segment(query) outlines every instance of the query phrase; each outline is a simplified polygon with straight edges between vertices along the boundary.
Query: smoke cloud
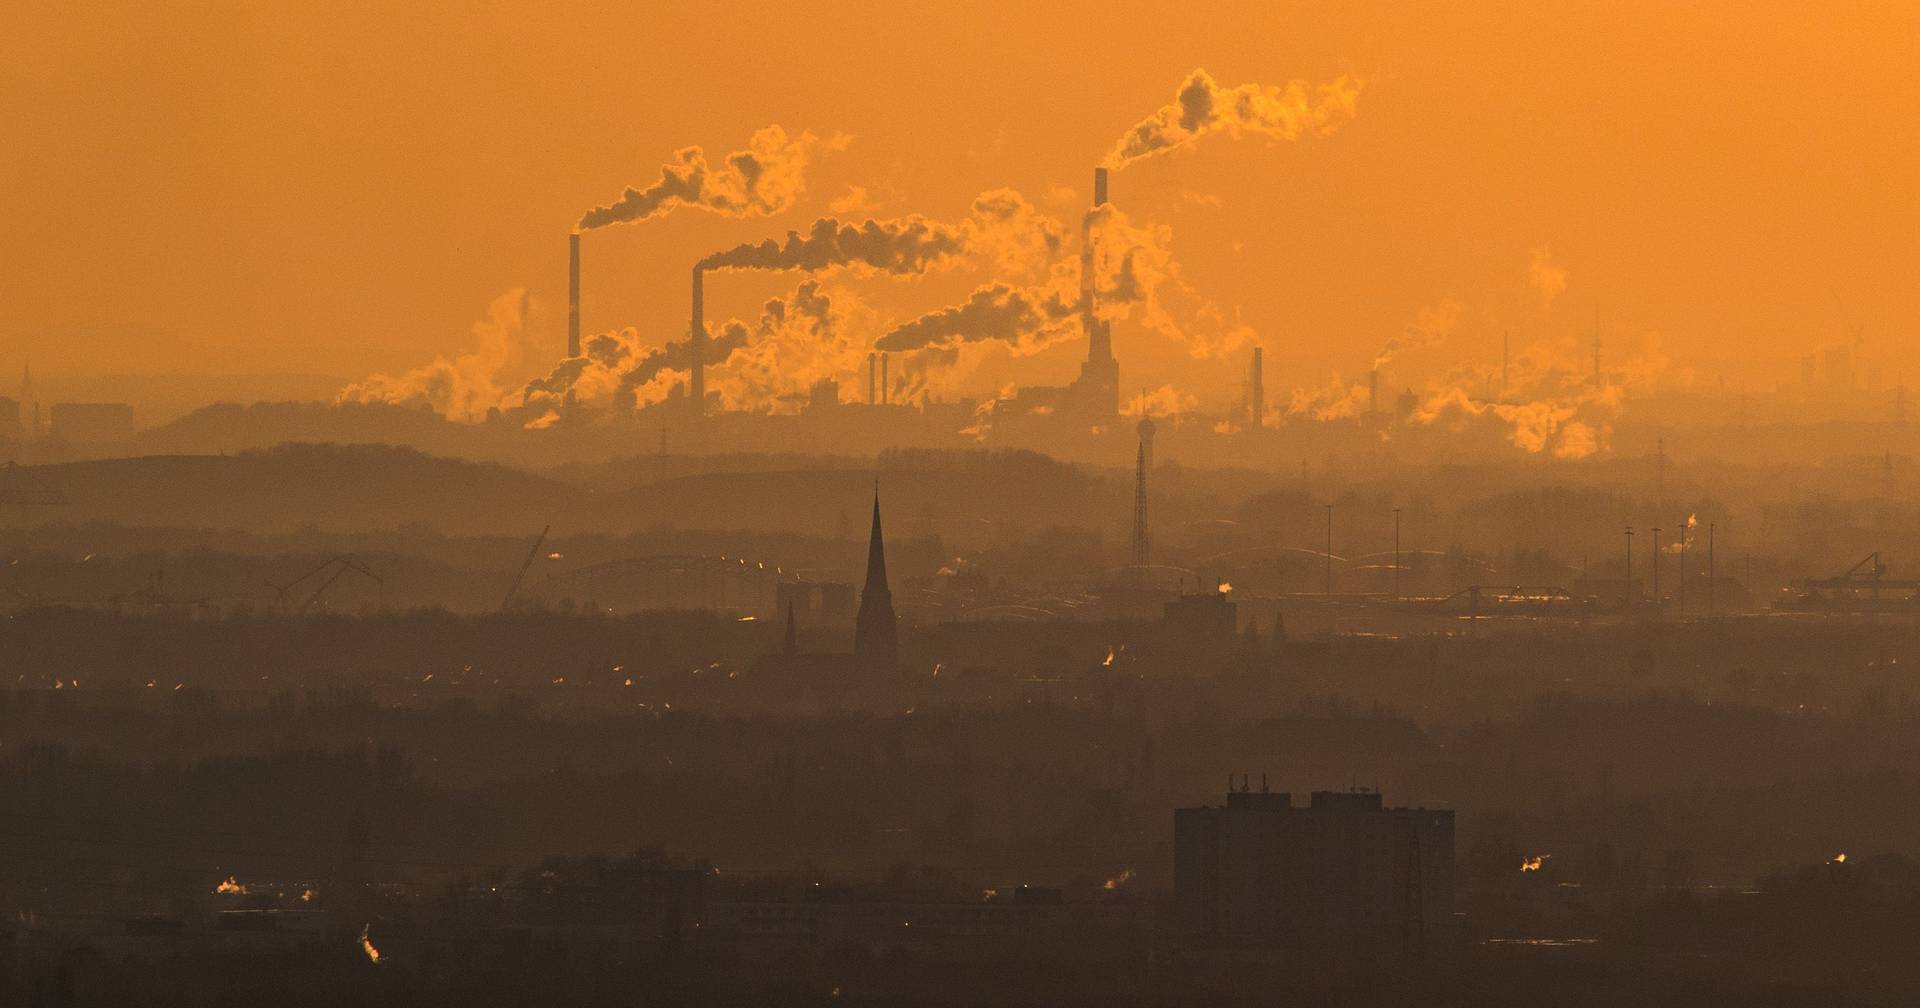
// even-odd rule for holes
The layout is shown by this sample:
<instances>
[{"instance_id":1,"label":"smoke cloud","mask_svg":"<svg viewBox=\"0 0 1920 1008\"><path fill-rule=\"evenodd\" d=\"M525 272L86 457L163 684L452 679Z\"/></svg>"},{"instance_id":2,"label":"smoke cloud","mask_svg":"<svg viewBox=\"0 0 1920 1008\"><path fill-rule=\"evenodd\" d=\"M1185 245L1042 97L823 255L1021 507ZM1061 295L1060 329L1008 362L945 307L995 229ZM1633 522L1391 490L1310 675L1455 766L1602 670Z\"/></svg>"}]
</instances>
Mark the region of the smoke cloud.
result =
<instances>
[{"instance_id":1,"label":"smoke cloud","mask_svg":"<svg viewBox=\"0 0 1920 1008\"><path fill-rule=\"evenodd\" d=\"M1292 391L1286 410L1287 416L1303 417L1322 422L1353 418L1365 413L1369 404L1370 392L1367 384L1335 377L1319 388L1297 388Z\"/></svg>"},{"instance_id":2,"label":"smoke cloud","mask_svg":"<svg viewBox=\"0 0 1920 1008\"><path fill-rule=\"evenodd\" d=\"M747 243L710 255L696 265L705 270L798 270L817 272L835 268L860 266L876 272L904 275L916 275L954 260L968 248L966 228L943 224L917 215L884 221L871 220L858 224L847 224L830 217L817 219L805 232L789 231L784 239Z\"/></svg>"},{"instance_id":3,"label":"smoke cloud","mask_svg":"<svg viewBox=\"0 0 1920 1008\"><path fill-rule=\"evenodd\" d=\"M1082 329L1077 295L1043 287L1022 288L998 282L978 288L962 303L932 311L894 328L876 341L879 350L902 351L997 339L1010 345L1016 354L1032 354L1055 342L1081 335Z\"/></svg>"},{"instance_id":4,"label":"smoke cloud","mask_svg":"<svg viewBox=\"0 0 1920 1008\"><path fill-rule=\"evenodd\" d=\"M973 199L967 219L948 224L919 215L849 224L832 217L819 218L806 231L791 230L782 238L745 243L704 258L697 267L710 270L799 270L816 273L846 267L899 276L919 275L973 257L1004 272L1030 272L1054 258L1065 243L1064 229L1058 221L1037 211L1017 190L996 188Z\"/></svg>"},{"instance_id":5,"label":"smoke cloud","mask_svg":"<svg viewBox=\"0 0 1920 1008\"><path fill-rule=\"evenodd\" d=\"M398 375L376 374L341 389L336 396L336 403L385 403L431 409L453 420L477 421L509 393L503 383L506 376L524 365L531 350L525 324L530 301L525 289L514 289L496 298L489 307L487 318L475 322L471 330L477 344L473 350L450 357L443 356Z\"/></svg>"},{"instance_id":6,"label":"smoke cloud","mask_svg":"<svg viewBox=\"0 0 1920 1008\"><path fill-rule=\"evenodd\" d=\"M1550 247L1544 245L1531 250L1528 271L1528 283L1539 295L1542 309L1550 308L1559 295L1566 289L1568 282L1568 270L1554 261Z\"/></svg>"},{"instance_id":7,"label":"smoke cloud","mask_svg":"<svg viewBox=\"0 0 1920 1008\"><path fill-rule=\"evenodd\" d=\"M998 281L976 288L965 301L923 314L885 333L876 344L884 350L948 349L973 342L1000 341L1018 355L1032 355L1064 341L1085 338L1080 257L1057 237L1058 225L1022 205L992 219L1001 225L984 231L996 237L997 264L1009 271L1020 269L1042 279L1026 285ZM1121 211L1110 203L1088 212L1085 231L1097 252L1092 261L1098 317L1108 320L1136 318L1142 324L1183 345L1197 358L1218 358L1245 347L1253 341L1253 330L1236 322L1187 283L1171 253L1171 230L1163 226L1137 226Z\"/></svg>"},{"instance_id":8,"label":"smoke cloud","mask_svg":"<svg viewBox=\"0 0 1920 1008\"><path fill-rule=\"evenodd\" d=\"M851 334L860 329L867 309L848 291L829 292L817 278L801 282L790 295L768 300L753 323L731 318L709 337L706 356L706 382L710 391L718 394L725 409L765 412L795 412L814 383L860 371L868 349ZM663 399L690 374L690 358L684 338L643 355L622 378L619 394L624 402L640 407Z\"/></svg>"},{"instance_id":9,"label":"smoke cloud","mask_svg":"<svg viewBox=\"0 0 1920 1008\"><path fill-rule=\"evenodd\" d=\"M1381 370L1403 351L1433 345L1453 332L1464 309L1462 303L1448 297L1437 304L1422 307L1417 314L1415 321L1407 326L1402 333L1389 338L1376 355L1371 365L1372 370Z\"/></svg>"},{"instance_id":10,"label":"smoke cloud","mask_svg":"<svg viewBox=\"0 0 1920 1008\"><path fill-rule=\"evenodd\" d=\"M1186 147L1206 136L1220 132L1236 138L1246 135L1262 136L1274 141L1293 141L1308 135L1328 135L1355 116L1362 81L1345 75L1317 86L1298 80L1282 85L1245 84L1231 88L1220 87L1204 69L1195 69L1180 86L1173 100L1134 126L1117 143L1104 162L1110 168L1120 168L1144 158Z\"/></svg>"},{"instance_id":11,"label":"smoke cloud","mask_svg":"<svg viewBox=\"0 0 1920 1008\"><path fill-rule=\"evenodd\" d=\"M1136 395L1122 403L1121 412L1123 416L1148 416L1171 417L1197 410L1199 405L1197 397L1182 391L1171 384L1163 384L1159 388Z\"/></svg>"},{"instance_id":12,"label":"smoke cloud","mask_svg":"<svg viewBox=\"0 0 1920 1008\"><path fill-rule=\"evenodd\" d=\"M1632 389L1650 390L1667 376L1667 360L1657 336L1649 334L1643 348L1624 362L1606 381L1595 380L1577 353L1557 351L1552 345L1535 345L1522 352L1515 363L1511 401L1497 402L1475 397L1469 390L1470 376L1462 374L1431 384L1411 419L1416 423L1442 425L1461 432L1483 424L1522 450L1578 460L1609 449L1613 426Z\"/></svg>"},{"instance_id":13,"label":"smoke cloud","mask_svg":"<svg viewBox=\"0 0 1920 1008\"><path fill-rule=\"evenodd\" d=\"M702 148L694 145L675 152L674 161L662 166L659 178L643 188L627 188L616 202L587 211L578 224L583 231L619 223L644 221L683 206L695 206L729 217L767 216L790 210L804 192L806 172L814 152L823 146L833 150L843 149L851 138L841 134L824 143L808 131L792 137L778 124L756 131L746 150L730 152L717 167L709 162Z\"/></svg>"}]
</instances>

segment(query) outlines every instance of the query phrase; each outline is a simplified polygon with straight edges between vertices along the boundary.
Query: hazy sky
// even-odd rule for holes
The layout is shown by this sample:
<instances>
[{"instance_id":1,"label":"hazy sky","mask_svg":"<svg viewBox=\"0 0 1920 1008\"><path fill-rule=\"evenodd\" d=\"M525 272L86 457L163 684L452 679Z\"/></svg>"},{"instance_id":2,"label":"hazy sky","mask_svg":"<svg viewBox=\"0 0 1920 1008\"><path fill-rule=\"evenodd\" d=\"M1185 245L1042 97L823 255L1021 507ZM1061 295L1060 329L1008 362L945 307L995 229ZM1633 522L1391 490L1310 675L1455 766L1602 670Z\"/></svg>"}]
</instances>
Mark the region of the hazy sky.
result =
<instances>
[{"instance_id":1,"label":"hazy sky","mask_svg":"<svg viewBox=\"0 0 1920 1008\"><path fill-rule=\"evenodd\" d=\"M1389 365L1390 382L1498 360L1500 331L1580 355L1598 317L1619 356L1645 352L1657 332L1673 380L1777 382L1801 356L1863 330L1865 361L1886 373L1920 374L1914 322L1920 289L1920 62L1915 5L1674 3L1141 6L1113 4L624 4L558 13L546 2L421 11L418 4L37 4L11 7L0 35L0 365L13 372L29 353L41 373L304 371L358 377L464 351L491 301L519 286L531 294L529 375L563 346L566 235L583 212L654 178L675 149L698 144L716 159L768 124L854 139L813 159L799 204L780 216L728 219L694 209L586 235L587 330L633 325L651 342L685 332L687 265L713 249L803 226L834 203L877 214L962 219L975 194L1006 185L1076 227L1093 164L1199 66L1225 85L1361 79L1357 115L1330 136L1287 143L1217 137L1116 173L1112 199L1136 220L1168 226L1186 281L1266 345L1274 394L1362 373L1385 342L1436 308L1456 319L1448 336ZM1175 382L1208 400L1237 396L1241 357L1197 360L1183 347L1124 322L1114 327L1125 387ZM924 280L837 278L870 305L869 334L960 297L992 272ZM749 317L800 277L726 275L709 283L709 318ZM1067 378L1078 346L1021 363L1035 381ZM995 388L1014 372L988 359L966 381ZM1529 278L1535 261L1566 280L1551 300Z\"/></svg>"}]
</instances>

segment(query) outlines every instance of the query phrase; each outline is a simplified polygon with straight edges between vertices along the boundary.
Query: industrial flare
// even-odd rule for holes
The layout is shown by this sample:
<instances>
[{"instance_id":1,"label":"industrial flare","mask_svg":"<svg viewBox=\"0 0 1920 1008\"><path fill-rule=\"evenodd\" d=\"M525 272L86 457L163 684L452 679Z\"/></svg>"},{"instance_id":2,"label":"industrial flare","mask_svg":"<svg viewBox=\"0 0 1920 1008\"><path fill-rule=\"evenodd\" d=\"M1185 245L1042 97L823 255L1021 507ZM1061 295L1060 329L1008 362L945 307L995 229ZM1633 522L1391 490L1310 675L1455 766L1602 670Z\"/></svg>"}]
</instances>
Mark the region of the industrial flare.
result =
<instances>
[{"instance_id":1,"label":"industrial flare","mask_svg":"<svg viewBox=\"0 0 1920 1008\"><path fill-rule=\"evenodd\" d=\"M1551 858L1552 854L1542 854L1534 856L1523 858L1520 868L1524 872L1536 872L1541 870L1544 861Z\"/></svg>"},{"instance_id":2,"label":"industrial flare","mask_svg":"<svg viewBox=\"0 0 1920 1008\"><path fill-rule=\"evenodd\" d=\"M370 962L377 963L381 960L381 953L370 940L369 935L370 925L364 925L359 937L359 943L363 952Z\"/></svg>"},{"instance_id":3,"label":"industrial flare","mask_svg":"<svg viewBox=\"0 0 1920 1008\"><path fill-rule=\"evenodd\" d=\"M215 893L225 895L245 895L248 891L246 886L237 882L237 876L230 875L216 886Z\"/></svg>"}]
</instances>

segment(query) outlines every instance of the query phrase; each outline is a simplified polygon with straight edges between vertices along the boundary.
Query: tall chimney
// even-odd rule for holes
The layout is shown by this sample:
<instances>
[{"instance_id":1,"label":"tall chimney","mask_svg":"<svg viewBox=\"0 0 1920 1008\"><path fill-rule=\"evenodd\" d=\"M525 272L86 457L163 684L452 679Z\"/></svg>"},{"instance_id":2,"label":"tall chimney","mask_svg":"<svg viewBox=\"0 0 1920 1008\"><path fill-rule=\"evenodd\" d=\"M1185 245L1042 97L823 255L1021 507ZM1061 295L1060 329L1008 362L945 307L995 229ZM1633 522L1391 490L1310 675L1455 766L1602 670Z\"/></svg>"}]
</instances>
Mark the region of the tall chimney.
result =
<instances>
[{"instance_id":1,"label":"tall chimney","mask_svg":"<svg viewBox=\"0 0 1920 1008\"><path fill-rule=\"evenodd\" d=\"M1257 344L1252 350L1252 358L1248 397L1249 423L1252 428L1262 427L1264 422L1263 351Z\"/></svg>"},{"instance_id":2,"label":"tall chimney","mask_svg":"<svg viewBox=\"0 0 1920 1008\"><path fill-rule=\"evenodd\" d=\"M1113 361L1110 325L1098 317L1093 236L1091 230L1092 216L1090 211L1083 226L1082 271L1082 303L1083 323L1089 335L1087 375L1105 385L1110 378L1115 386L1113 393L1117 400L1117 366ZM1107 169L1096 166L1094 178L1093 211L1108 202Z\"/></svg>"},{"instance_id":3,"label":"tall chimney","mask_svg":"<svg viewBox=\"0 0 1920 1008\"><path fill-rule=\"evenodd\" d=\"M697 416L703 415L705 396L704 363L706 336L704 313L703 272L697 265L692 272L691 303L691 319L688 345L689 349L690 375L689 389L693 414Z\"/></svg>"},{"instance_id":4,"label":"tall chimney","mask_svg":"<svg viewBox=\"0 0 1920 1008\"><path fill-rule=\"evenodd\" d=\"M878 403L878 387L877 378L878 356L877 352L869 352L867 359L868 368L867 383L867 403L871 405Z\"/></svg>"},{"instance_id":5,"label":"tall chimney","mask_svg":"<svg viewBox=\"0 0 1920 1008\"><path fill-rule=\"evenodd\" d=\"M890 401L890 393L888 373L889 365L889 356L886 351L882 351L879 358L880 368L880 399L883 404Z\"/></svg>"},{"instance_id":6,"label":"tall chimney","mask_svg":"<svg viewBox=\"0 0 1920 1008\"><path fill-rule=\"evenodd\" d=\"M570 359L581 355L580 329L580 235L577 231L570 234L569 241L569 267L567 355Z\"/></svg>"}]
</instances>

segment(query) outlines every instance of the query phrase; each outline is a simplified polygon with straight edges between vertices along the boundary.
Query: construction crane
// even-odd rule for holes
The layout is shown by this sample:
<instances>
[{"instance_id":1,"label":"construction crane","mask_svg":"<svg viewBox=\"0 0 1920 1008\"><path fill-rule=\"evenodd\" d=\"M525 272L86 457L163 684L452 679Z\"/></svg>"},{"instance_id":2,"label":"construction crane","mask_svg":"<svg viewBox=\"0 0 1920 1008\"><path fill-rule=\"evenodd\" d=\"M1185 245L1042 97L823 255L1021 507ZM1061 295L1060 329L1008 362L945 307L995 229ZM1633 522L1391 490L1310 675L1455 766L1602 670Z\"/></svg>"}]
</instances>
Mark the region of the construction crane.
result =
<instances>
[{"instance_id":1,"label":"construction crane","mask_svg":"<svg viewBox=\"0 0 1920 1008\"><path fill-rule=\"evenodd\" d=\"M1861 560L1839 576L1830 578L1809 578L1804 581L1802 591L1796 598L1775 604L1777 608L1793 611L1818 611L1851 613L1910 612L1920 607L1920 580L1887 578L1888 568L1877 550Z\"/></svg>"},{"instance_id":2,"label":"construction crane","mask_svg":"<svg viewBox=\"0 0 1920 1008\"><path fill-rule=\"evenodd\" d=\"M510 607L526 575L551 529L551 524L545 526L533 542L523 562L511 582L504 596L501 607L503 611Z\"/></svg>"},{"instance_id":3,"label":"construction crane","mask_svg":"<svg viewBox=\"0 0 1920 1008\"><path fill-rule=\"evenodd\" d=\"M296 616L304 614L312 608L338 579L349 571L355 572L375 582L381 594L381 604L384 605L384 579L375 573L354 554L343 554L332 557L283 585L268 581L267 586L275 590L275 611L284 611L287 595L292 589L323 574L327 575L314 591L305 599L295 611Z\"/></svg>"}]
</instances>

